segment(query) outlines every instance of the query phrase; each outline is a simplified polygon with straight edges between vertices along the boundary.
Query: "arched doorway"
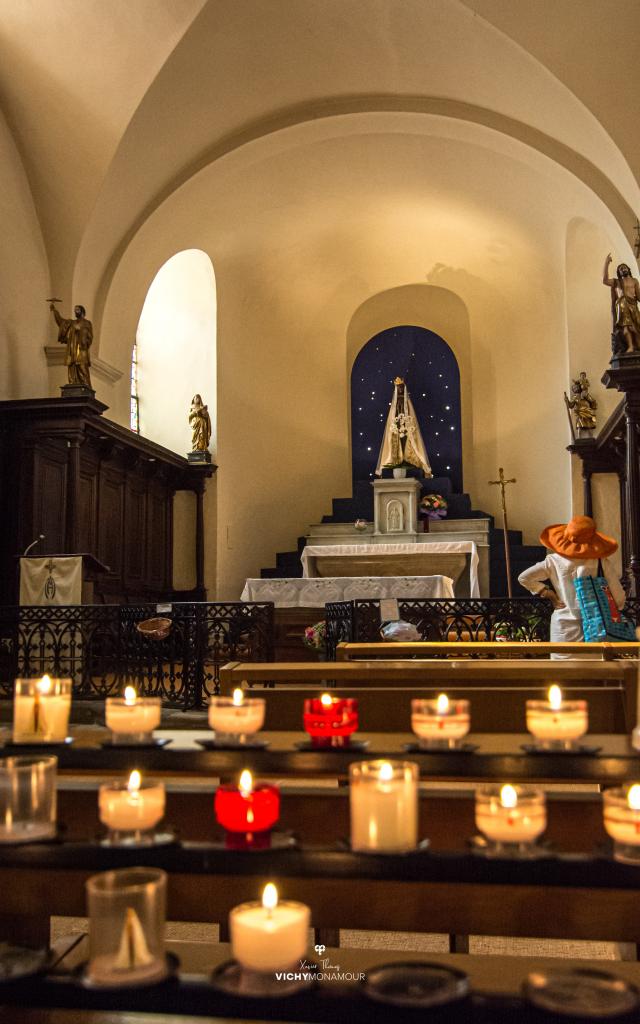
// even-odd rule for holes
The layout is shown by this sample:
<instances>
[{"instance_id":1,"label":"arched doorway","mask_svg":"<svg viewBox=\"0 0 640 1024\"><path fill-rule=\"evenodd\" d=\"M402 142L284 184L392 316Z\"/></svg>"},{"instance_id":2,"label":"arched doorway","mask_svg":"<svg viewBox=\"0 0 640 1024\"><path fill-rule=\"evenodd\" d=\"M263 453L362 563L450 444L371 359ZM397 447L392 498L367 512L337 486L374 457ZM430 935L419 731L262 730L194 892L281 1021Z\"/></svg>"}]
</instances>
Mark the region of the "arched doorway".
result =
<instances>
[{"instance_id":1,"label":"arched doorway","mask_svg":"<svg viewBox=\"0 0 640 1024\"><path fill-rule=\"evenodd\" d=\"M398 375L406 380L426 446L434 477L450 478L453 492L462 493L462 454L460 376L457 360L449 345L437 334L424 328L412 326L398 326L383 331L371 338L358 353L351 374L352 473L354 483L372 479L393 389L393 379Z\"/></svg>"}]
</instances>

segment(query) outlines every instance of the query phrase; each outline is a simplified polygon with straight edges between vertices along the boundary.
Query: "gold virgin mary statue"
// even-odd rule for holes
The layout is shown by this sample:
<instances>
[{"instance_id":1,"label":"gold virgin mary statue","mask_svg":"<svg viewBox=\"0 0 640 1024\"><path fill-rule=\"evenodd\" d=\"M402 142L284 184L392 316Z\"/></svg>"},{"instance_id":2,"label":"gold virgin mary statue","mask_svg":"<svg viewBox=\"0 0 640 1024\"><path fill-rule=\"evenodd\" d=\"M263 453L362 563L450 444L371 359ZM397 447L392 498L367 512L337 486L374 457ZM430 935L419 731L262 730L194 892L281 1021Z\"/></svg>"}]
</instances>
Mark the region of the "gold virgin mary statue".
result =
<instances>
[{"instance_id":1,"label":"gold virgin mary statue","mask_svg":"<svg viewBox=\"0 0 640 1024\"><path fill-rule=\"evenodd\" d=\"M383 468L395 468L410 465L423 470L425 477L433 476L413 405L403 378L397 377L394 381L394 392L386 424L376 468L375 475L380 476Z\"/></svg>"}]
</instances>

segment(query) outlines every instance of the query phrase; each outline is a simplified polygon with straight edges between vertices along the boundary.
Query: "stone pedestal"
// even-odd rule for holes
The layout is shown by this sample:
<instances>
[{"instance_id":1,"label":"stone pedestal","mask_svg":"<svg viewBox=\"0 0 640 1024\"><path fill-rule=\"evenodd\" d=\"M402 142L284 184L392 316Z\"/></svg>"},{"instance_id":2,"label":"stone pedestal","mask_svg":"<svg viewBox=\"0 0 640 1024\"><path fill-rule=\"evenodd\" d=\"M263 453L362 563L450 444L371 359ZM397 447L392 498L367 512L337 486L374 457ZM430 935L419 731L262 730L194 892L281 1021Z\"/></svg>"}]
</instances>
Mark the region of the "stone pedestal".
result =
<instances>
[{"instance_id":1,"label":"stone pedestal","mask_svg":"<svg viewBox=\"0 0 640 1024\"><path fill-rule=\"evenodd\" d=\"M87 386L78 384L71 384L69 383L64 385L60 389L62 398L71 398L75 399L80 398L95 398L95 390Z\"/></svg>"},{"instance_id":2,"label":"stone pedestal","mask_svg":"<svg viewBox=\"0 0 640 1024\"><path fill-rule=\"evenodd\" d=\"M189 463L211 464L211 453L207 450L200 450L196 451L193 451L187 454L187 458Z\"/></svg>"},{"instance_id":3,"label":"stone pedestal","mask_svg":"<svg viewBox=\"0 0 640 1024\"><path fill-rule=\"evenodd\" d=\"M419 528L418 515L418 502L421 491L421 483L412 477L404 479L385 479L375 480L372 485L374 489L374 537L384 537L388 542L409 543L416 542Z\"/></svg>"}]
</instances>

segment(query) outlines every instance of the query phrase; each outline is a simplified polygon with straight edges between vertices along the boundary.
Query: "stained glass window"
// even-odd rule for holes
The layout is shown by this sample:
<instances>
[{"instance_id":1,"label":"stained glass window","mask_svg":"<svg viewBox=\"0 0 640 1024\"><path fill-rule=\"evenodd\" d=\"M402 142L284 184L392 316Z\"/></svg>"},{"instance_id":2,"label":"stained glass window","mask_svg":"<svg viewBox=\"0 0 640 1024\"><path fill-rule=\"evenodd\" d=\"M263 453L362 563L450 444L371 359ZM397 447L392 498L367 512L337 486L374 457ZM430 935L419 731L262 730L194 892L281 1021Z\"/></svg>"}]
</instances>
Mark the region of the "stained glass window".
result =
<instances>
[{"instance_id":1,"label":"stained glass window","mask_svg":"<svg viewBox=\"0 0 640 1024\"><path fill-rule=\"evenodd\" d=\"M130 382L130 428L140 435L139 395L138 394L138 371L137 342L135 342L133 347L132 356Z\"/></svg>"}]
</instances>

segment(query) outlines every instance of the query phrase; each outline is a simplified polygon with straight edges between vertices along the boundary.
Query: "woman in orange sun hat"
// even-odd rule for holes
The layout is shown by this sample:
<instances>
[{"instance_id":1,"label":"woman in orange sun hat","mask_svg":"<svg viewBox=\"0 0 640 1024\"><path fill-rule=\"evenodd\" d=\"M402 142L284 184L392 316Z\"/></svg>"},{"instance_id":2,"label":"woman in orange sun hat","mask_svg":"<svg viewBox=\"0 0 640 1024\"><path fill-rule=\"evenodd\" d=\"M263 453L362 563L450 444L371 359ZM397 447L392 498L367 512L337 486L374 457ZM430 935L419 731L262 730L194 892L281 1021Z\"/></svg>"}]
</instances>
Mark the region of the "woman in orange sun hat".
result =
<instances>
[{"instance_id":1,"label":"woman in orange sun hat","mask_svg":"<svg viewBox=\"0 0 640 1024\"><path fill-rule=\"evenodd\" d=\"M616 541L598 532L594 520L587 516L575 516L569 523L551 525L541 532L540 541L549 551L545 559L522 572L517 581L532 593L550 600L554 607L550 627L550 638L552 642L565 642L582 641L584 637L582 622L575 587L575 579L584 576L597 576L600 561L611 592L618 608L622 608L626 599L626 595L608 558L616 552L618 545ZM551 655L557 658L563 655Z\"/></svg>"}]
</instances>

